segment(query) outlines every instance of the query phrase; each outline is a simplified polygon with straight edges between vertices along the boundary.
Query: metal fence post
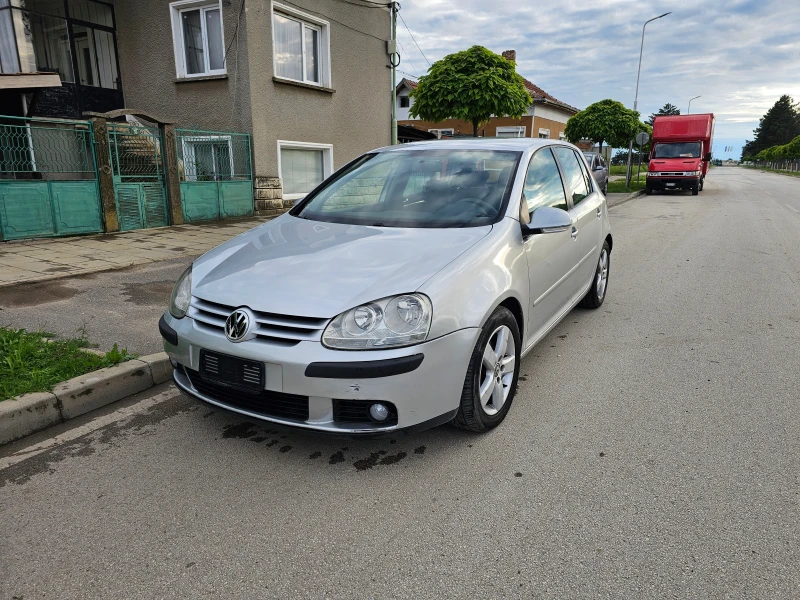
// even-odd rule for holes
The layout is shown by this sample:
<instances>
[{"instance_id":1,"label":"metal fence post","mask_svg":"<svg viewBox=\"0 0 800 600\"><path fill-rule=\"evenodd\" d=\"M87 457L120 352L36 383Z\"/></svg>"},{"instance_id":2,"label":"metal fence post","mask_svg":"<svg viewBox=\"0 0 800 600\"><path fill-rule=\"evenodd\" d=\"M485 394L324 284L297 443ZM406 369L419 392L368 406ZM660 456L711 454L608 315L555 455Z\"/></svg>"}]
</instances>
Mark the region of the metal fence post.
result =
<instances>
[{"instance_id":1,"label":"metal fence post","mask_svg":"<svg viewBox=\"0 0 800 600\"><path fill-rule=\"evenodd\" d=\"M170 221L172 225L180 225L184 223L180 183L180 179L176 141L174 124L160 124L164 146L162 153L166 180L167 195L171 217Z\"/></svg>"},{"instance_id":2,"label":"metal fence post","mask_svg":"<svg viewBox=\"0 0 800 600\"><path fill-rule=\"evenodd\" d=\"M94 139L100 195L104 218L104 228L106 232L114 232L119 231L119 226L117 212L112 170L109 152L109 146L107 134L107 122L105 118L93 117L91 120Z\"/></svg>"}]
</instances>

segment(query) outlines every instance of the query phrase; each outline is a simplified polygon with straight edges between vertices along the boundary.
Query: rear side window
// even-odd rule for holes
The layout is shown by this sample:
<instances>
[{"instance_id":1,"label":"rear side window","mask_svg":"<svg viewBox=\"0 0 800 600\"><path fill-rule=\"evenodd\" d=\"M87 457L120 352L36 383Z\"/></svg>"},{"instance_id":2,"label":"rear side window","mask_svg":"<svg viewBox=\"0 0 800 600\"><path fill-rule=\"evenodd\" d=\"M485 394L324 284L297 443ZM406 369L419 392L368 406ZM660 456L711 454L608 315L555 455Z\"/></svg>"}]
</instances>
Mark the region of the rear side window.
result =
<instances>
[{"instance_id":1,"label":"rear side window","mask_svg":"<svg viewBox=\"0 0 800 600\"><path fill-rule=\"evenodd\" d=\"M554 207L567 210L566 198L561 178L557 165L550 149L546 148L537 152L530 161L525 180L523 191L529 213L541 206Z\"/></svg>"},{"instance_id":2,"label":"rear side window","mask_svg":"<svg viewBox=\"0 0 800 600\"><path fill-rule=\"evenodd\" d=\"M572 195L573 205L577 205L587 197L589 192L586 169L573 150L567 147L557 147L553 149L559 160L564 172L566 182L571 190Z\"/></svg>"}]
</instances>

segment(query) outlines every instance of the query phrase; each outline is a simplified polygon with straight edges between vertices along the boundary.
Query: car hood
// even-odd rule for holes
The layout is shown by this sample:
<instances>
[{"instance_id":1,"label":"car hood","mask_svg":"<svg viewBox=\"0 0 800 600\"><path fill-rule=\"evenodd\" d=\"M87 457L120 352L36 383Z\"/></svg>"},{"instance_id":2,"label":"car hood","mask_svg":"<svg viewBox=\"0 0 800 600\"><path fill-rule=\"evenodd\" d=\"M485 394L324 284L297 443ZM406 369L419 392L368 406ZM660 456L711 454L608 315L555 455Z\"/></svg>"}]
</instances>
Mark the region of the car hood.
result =
<instances>
[{"instance_id":1,"label":"car hood","mask_svg":"<svg viewBox=\"0 0 800 600\"><path fill-rule=\"evenodd\" d=\"M246 306L254 310L289 315L328 318L366 302L397 294L414 291L438 271L489 233L491 226L441 229L423 228L388 228L312 221L285 215L232 239L201 257L193 265L193 295L205 300L233 307Z\"/></svg>"},{"instance_id":2,"label":"car hood","mask_svg":"<svg viewBox=\"0 0 800 600\"><path fill-rule=\"evenodd\" d=\"M650 169L648 170L655 171L680 172L700 170L701 158L672 158L670 159L652 159L650 162Z\"/></svg>"}]
</instances>

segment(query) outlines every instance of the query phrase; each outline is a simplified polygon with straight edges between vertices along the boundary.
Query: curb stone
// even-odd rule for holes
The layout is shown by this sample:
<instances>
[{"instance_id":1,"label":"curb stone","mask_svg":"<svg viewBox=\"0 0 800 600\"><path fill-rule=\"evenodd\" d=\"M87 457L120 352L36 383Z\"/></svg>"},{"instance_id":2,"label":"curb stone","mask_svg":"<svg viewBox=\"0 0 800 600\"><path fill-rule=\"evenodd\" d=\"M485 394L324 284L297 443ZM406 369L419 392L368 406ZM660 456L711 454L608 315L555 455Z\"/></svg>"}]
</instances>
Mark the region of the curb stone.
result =
<instances>
[{"instance_id":1,"label":"curb stone","mask_svg":"<svg viewBox=\"0 0 800 600\"><path fill-rule=\"evenodd\" d=\"M116 366L97 370L57 384L52 392L30 393L0 402L0 444L8 443L128 397L171 379L172 368L166 353L161 352L121 363Z\"/></svg>"},{"instance_id":2,"label":"curb stone","mask_svg":"<svg viewBox=\"0 0 800 600\"><path fill-rule=\"evenodd\" d=\"M644 195L645 191L643 190L638 190L619 200L613 203L609 202L608 205L609 208L615 207L632 200L640 196Z\"/></svg>"},{"instance_id":3,"label":"curb stone","mask_svg":"<svg viewBox=\"0 0 800 600\"><path fill-rule=\"evenodd\" d=\"M14 399L10 399L0 402L0 444L7 443L44 429L62 421L57 399L54 394L46 392L24 394Z\"/></svg>"}]
</instances>

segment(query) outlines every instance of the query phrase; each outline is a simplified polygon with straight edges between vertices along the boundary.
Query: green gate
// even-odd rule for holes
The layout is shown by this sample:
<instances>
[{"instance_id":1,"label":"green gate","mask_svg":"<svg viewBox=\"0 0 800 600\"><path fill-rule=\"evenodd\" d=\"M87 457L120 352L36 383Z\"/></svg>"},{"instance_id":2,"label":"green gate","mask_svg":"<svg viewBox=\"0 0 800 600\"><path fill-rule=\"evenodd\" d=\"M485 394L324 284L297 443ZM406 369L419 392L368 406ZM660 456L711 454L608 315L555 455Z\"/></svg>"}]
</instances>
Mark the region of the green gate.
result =
<instances>
[{"instance_id":1,"label":"green gate","mask_svg":"<svg viewBox=\"0 0 800 600\"><path fill-rule=\"evenodd\" d=\"M176 129L175 134L184 222L194 222L252 215L254 206L250 146L250 136L246 133L223 132Z\"/></svg>"},{"instance_id":2,"label":"green gate","mask_svg":"<svg viewBox=\"0 0 800 600\"><path fill-rule=\"evenodd\" d=\"M92 124L86 121L74 121L0 116L0 238L5 240L101 232L103 228Z\"/></svg>"},{"instance_id":3,"label":"green gate","mask_svg":"<svg viewBox=\"0 0 800 600\"><path fill-rule=\"evenodd\" d=\"M119 226L121 231L145 228L166 226L168 222L168 214L164 170L163 145L159 129L135 124L109 122L107 127L110 159Z\"/></svg>"}]
</instances>

